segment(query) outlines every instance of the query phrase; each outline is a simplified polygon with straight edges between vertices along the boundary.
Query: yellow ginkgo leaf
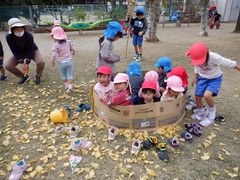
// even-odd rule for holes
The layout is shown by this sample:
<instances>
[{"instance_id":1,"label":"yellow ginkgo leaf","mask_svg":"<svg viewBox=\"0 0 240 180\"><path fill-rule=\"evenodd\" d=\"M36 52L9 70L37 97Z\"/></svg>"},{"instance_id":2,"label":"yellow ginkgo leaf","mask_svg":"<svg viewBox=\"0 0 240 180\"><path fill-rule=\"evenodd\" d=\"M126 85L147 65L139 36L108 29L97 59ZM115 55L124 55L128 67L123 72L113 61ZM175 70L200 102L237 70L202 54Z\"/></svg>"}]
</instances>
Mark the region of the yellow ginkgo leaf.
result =
<instances>
[{"instance_id":1,"label":"yellow ginkgo leaf","mask_svg":"<svg viewBox=\"0 0 240 180\"><path fill-rule=\"evenodd\" d=\"M134 174L134 172L130 172L129 174L129 178L131 178Z\"/></svg>"},{"instance_id":2,"label":"yellow ginkgo leaf","mask_svg":"<svg viewBox=\"0 0 240 180\"><path fill-rule=\"evenodd\" d=\"M154 177L157 176L156 174L153 170L149 169L145 166L144 166L146 170L149 175Z\"/></svg>"},{"instance_id":3,"label":"yellow ginkgo leaf","mask_svg":"<svg viewBox=\"0 0 240 180\"><path fill-rule=\"evenodd\" d=\"M219 175L220 173L216 171L212 171L212 174L215 175Z\"/></svg>"},{"instance_id":4,"label":"yellow ginkgo leaf","mask_svg":"<svg viewBox=\"0 0 240 180\"><path fill-rule=\"evenodd\" d=\"M33 171L30 173L30 177L34 177L36 175L37 171L33 170L35 171Z\"/></svg>"},{"instance_id":5,"label":"yellow ginkgo leaf","mask_svg":"<svg viewBox=\"0 0 240 180\"><path fill-rule=\"evenodd\" d=\"M239 169L238 167L234 167L233 170L235 173L238 173Z\"/></svg>"},{"instance_id":6,"label":"yellow ginkgo leaf","mask_svg":"<svg viewBox=\"0 0 240 180\"><path fill-rule=\"evenodd\" d=\"M208 153L202 153L205 155L201 156L202 161L203 160L207 160L210 159L210 154Z\"/></svg>"},{"instance_id":7,"label":"yellow ginkgo leaf","mask_svg":"<svg viewBox=\"0 0 240 180\"><path fill-rule=\"evenodd\" d=\"M60 177L64 177L65 176L64 173L60 173L59 176Z\"/></svg>"},{"instance_id":8,"label":"yellow ginkgo leaf","mask_svg":"<svg viewBox=\"0 0 240 180\"><path fill-rule=\"evenodd\" d=\"M234 173L228 173L228 174L231 178L238 177L238 174Z\"/></svg>"},{"instance_id":9,"label":"yellow ginkgo leaf","mask_svg":"<svg viewBox=\"0 0 240 180\"><path fill-rule=\"evenodd\" d=\"M101 166L97 163L91 163L91 167L92 165L95 169L99 169L100 167Z\"/></svg>"},{"instance_id":10,"label":"yellow ginkgo leaf","mask_svg":"<svg viewBox=\"0 0 240 180\"><path fill-rule=\"evenodd\" d=\"M9 140L7 139L2 142L2 143L4 146L8 146L9 144Z\"/></svg>"},{"instance_id":11,"label":"yellow ginkgo leaf","mask_svg":"<svg viewBox=\"0 0 240 180\"><path fill-rule=\"evenodd\" d=\"M227 155L231 155L227 150L223 149L222 149L225 154Z\"/></svg>"},{"instance_id":12,"label":"yellow ginkgo leaf","mask_svg":"<svg viewBox=\"0 0 240 180\"><path fill-rule=\"evenodd\" d=\"M224 159L222 156L222 154L218 154L219 159L223 161Z\"/></svg>"}]
</instances>

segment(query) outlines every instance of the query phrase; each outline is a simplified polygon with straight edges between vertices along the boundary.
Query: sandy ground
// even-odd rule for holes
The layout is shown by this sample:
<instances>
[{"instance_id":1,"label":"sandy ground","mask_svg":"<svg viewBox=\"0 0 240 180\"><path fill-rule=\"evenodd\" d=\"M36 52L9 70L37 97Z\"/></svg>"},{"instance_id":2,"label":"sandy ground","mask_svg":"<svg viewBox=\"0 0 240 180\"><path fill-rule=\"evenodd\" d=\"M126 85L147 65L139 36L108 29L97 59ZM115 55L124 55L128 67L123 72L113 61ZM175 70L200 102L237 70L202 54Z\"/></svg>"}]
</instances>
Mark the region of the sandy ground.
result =
<instances>
[{"instance_id":1,"label":"sandy ground","mask_svg":"<svg viewBox=\"0 0 240 180\"><path fill-rule=\"evenodd\" d=\"M154 151L144 152L137 157L130 155L131 143L128 136L132 138L137 135L130 131L121 134L115 142L107 142L107 129L96 122L91 113L87 116L75 113L68 125L77 124L82 126L81 136L93 140L94 147L88 151L75 153L69 150L70 137L66 136L55 138L53 132L56 126L49 122L49 114L52 109L61 107L67 103L73 111L80 101L89 103L88 82L95 79L95 66L98 50L98 38L102 35L102 31L83 31L82 35L77 32L67 32L68 37L73 41L77 51L74 57L74 69L75 91L65 97L60 76L57 68L52 68L50 62L52 40L48 34L33 34L36 42L46 61L46 65L42 79L42 84L38 87L34 85L33 80L28 84L17 86L18 79L7 72L8 80L0 83L1 94L0 99L1 104L0 113L1 124L0 130L4 130L0 136L0 179L7 179L10 173L9 167L19 158L25 158L32 168L24 175L24 179L87 179L95 173L93 179L148 179L161 179L166 180L171 179L186 180L199 179L203 180L216 179L226 179L238 175L235 179L239 179L239 174L236 170L240 163L239 156L240 137L239 114L239 97L240 99L239 72L235 70L223 67L224 74L221 92L216 99L217 114L224 116L227 120L227 124L203 128L203 137L195 138L192 144L181 143L180 153L170 153L171 160L167 164L159 161ZM154 64L161 56L167 56L171 58L174 66L182 65L187 69L190 83L193 78L193 69L188 58L183 57L185 53L193 43L201 41L207 44L210 51L217 52L223 56L235 60L240 64L240 53L239 49L240 39L240 34L231 33L234 29L236 23L222 23L220 29L208 30L209 37L199 37L199 24L184 24L179 28L173 24L159 25L157 34L160 41L155 43L143 42L144 51L141 66L143 70L155 70ZM116 71L125 71L135 55L130 37L127 50L126 51L127 37L114 42L115 52L121 55L122 60L116 64ZM83 156L83 160L80 164L75 175L71 173L67 158L71 154ZM5 33L1 31L0 36L5 52L5 61L11 55L5 40ZM166 141L166 137L160 135L155 132L149 132L149 135L156 135L160 141ZM35 64L31 62L30 75L35 77ZM188 112L179 127L190 121ZM201 160L205 152L210 154L210 160ZM6 146L2 144L7 138L11 142ZM189 87L189 93L193 95L194 87ZM147 169L153 170L157 175L155 177ZM212 134L217 135L212 139L208 138ZM209 146L204 142L210 141ZM101 155L97 156L98 149ZM180 130L174 133L180 134ZM39 167L44 169L39 171Z\"/></svg>"}]
</instances>

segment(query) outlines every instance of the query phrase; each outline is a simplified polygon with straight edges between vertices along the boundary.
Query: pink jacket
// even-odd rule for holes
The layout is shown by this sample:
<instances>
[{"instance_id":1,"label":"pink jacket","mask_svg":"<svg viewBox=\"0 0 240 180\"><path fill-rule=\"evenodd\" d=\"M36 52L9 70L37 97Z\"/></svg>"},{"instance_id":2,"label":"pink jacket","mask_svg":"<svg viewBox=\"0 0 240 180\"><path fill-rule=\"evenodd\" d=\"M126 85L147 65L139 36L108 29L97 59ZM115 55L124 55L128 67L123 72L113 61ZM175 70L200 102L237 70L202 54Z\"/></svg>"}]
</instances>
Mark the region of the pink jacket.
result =
<instances>
[{"instance_id":1,"label":"pink jacket","mask_svg":"<svg viewBox=\"0 0 240 180\"><path fill-rule=\"evenodd\" d=\"M114 105L119 105L124 106L131 105L131 98L129 90L126 90L122 91L118 93L117 92L114 96L106 98L103 100L104 104L109 105L107 106Z\"/></svg>"}]
</instances>

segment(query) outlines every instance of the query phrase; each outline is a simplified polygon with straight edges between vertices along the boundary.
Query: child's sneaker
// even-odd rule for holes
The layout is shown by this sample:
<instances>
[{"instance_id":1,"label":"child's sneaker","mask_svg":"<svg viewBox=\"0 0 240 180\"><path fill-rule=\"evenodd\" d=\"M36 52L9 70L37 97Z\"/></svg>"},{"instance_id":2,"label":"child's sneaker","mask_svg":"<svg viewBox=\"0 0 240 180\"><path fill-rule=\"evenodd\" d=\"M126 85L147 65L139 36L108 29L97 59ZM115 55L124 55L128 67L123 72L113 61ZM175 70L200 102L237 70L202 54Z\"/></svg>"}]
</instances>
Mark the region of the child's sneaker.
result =
<instances>
[{"instance_id":1,"label":"child's sneaker","mask_svg":"<svg viewBox=\"0 0 240 180\"><path fill-rule=\"evenodd\" d=\"M111 127L107 130L109 131L108 139L110 140L114 140L118 134L119 129L115 127Z\"/></svg>"},{"instance_id":2,"label":"child's sneaker","mask_svg":"<svg viewBox=\"0 0 240 180\"><path fill-rule=\"evenodd\" d=\"M92 141L86 141L83 139L79 139L74 141L73 141L70 146L72 150L89 149L92 145Z\"/></svg>"},{"instance_id":3,"label":"child's sneaker","mask_svg":"<svg viewBox=\"0 0 240 180\"><path fill-rule=\"evenodd\" d=\"M181 132L181 137L185 139L186 142L191 143L193 138L191 134L188 132Z\"/></svg>"},{"instance_id":4,"label":"child's sneaker","mask_svg":"<svg viewBox=\"0 0 240 180\"><path fill-rule=\"evenodd\" d=\"M24 159L19 161L12 167L12 172L9 178L9 180L17 180L21 179L22 176L24 172L27 167L27 165Z\"/></svg>"},{"instance_id":5,"label":"child's sneaker","mask_svg":"<svg viewBox=\"0 0 240 180\"><path fill-rule=\"evenodd\" d=\"M157 138L155 137L149 137L147 140L142 142L141 144L141 148L145 150L148 150L153 147L157 144Z\"/></svg>"},{"instance_id":6,"label":"child's sneaker","mask_svg":"<svg viewBox=\"0 0 240 180\"><path fill-rule=\"evenodd\" d=\"M199 112L198 110L196 114L192 114L191 117L192 119L201 121L205 120L207 116L207 112L204 110L200 112L200 110Z\"/></svg>"},{"instance_id":7,"label":"child's sneaker","mask_svg":"<svg viewBox=\"0 0 240 180\"><path fill-rule=\"evenodd\" d=\"M59 136L68 132L70 130L68 128L62 125L61 125L57 126L57 128L55 130L55 136Z\"/></svg>"},{"instance_id":8,"label":"child's sneaker","mask_svg":"<svg viewBox=\"0 0 240 180\"><path fill-rule=\"evenodd\" d=\"M215 120L221 124L226 124L226 121L224 117L222 116L217 116L216 115Z\"/></svg>"},{"instance_id":9,"label":"child's sneaker","mask_svg":"<svg viewBox=\"0 0 240 180\"><path fill-rule=\"evenodd\" d=\"M7 79L7 76L0 76L0 81L3 81Z\"/></svg>"},{"instance_id":10,"label":"child's sneaker","mask_svg":"<svg viewBox=\"0 0 240 180\"><path fill-rule=\"evenodd\" d=\"M140 56L138 55L140 54L136 53L133 59L135 60Z\"/></svg>"},{"instance_id":11,"label":"child's sneaker","mask_svg":"<svg viewBox=\"0 0 240 180\"><path fill-rule=\"evenodd\" d=\"M163 162L168 162L169 161L169 157L167 151L167 147L166 143L159 143L157 147L157 152L159 159L165 161Z\"/></svg>"},{"instance_id":12,"label":"child's sneaker","mask_svg":"<svg viewBox=\"0 0 240 180\"><path fill-rule=\"evenodd\" d=\"M179 147L179 143L177 138L172 138L168 140L168 144L171 148L172 149L174 150L178 148Z\"/></svg>"},{"instance_id":13,"label":"child's sneaker","mask_svg":"<svg viewBox=\"0 0 240 180\"><path fill-rule=\"evenodd\" d=\"M132 144L132 148L131 153L136 154L141 150L141 145L140 147L141 141L137 139L135 140L134 140Z\"/></svg>"},{"instance_id":14,"label":"child's sneaker","mask_svg":"<svg viewBox=\"0 0 240 180\"><path fill-rule=\"evenodd\" d=\"M199 124L204 127L207 127L213 124L214 124L214 119L206 118L206 119L200 122Z\"/></svg>"},{"instance_id":15,"label":"child's sneaker","mask_svg":"<svg viewBox=\"0 0 240 180\"><path fill-rule=\"evenodd\" d=\"M79 126L72 126L70 129L70 137L72 138L77 137L77 136L80 131L80 130Z\"/></svg>"},{"instance_id":16,"label":"child's sneaker","mask_svg":"<svg viewBox=\"0 0 240 180\"><path fill-rule=\"evenodd\" d=\"M82 112L84 110L89 111L91 108L91 106L86 104L81 103L76 109L77 112Z\"/></svg>"},{"instance_id":17,"label":"child's sneaker","mask_svg":"<svg viewBox=\"0 0 240 180\"><path fill-rule=\"evenodd\" d=\"M139 55L136 59L137 62L142 61L142 56Z\"/></svg>"}]
</instances>

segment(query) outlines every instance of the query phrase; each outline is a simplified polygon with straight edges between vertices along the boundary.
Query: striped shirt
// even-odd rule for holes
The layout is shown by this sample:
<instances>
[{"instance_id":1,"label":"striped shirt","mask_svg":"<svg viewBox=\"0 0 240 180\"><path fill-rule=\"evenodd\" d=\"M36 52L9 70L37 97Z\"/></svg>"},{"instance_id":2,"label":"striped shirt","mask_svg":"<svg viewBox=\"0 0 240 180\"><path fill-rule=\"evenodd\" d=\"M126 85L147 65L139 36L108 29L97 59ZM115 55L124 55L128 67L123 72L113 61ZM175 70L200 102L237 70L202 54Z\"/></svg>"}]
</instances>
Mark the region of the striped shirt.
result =
<instances>
[{"instance_id":1,"label":"striped shirt","mask_svg":"<svg viewBox=\"0 0 240 180\"><path fill-rule=\"evenodd\" d=\"M57 59L59 61L65 62L72 59L72 55L73 54L74 56L75 52L75 49L72 42L73 41L67 40L60 43L59 43L60 41L55 42L52 48L52 51L51 62L53 62ZM71 55L71 50L72 52L72 53Z\"/></svg>"}]
</instances>

